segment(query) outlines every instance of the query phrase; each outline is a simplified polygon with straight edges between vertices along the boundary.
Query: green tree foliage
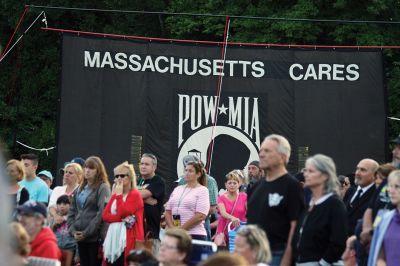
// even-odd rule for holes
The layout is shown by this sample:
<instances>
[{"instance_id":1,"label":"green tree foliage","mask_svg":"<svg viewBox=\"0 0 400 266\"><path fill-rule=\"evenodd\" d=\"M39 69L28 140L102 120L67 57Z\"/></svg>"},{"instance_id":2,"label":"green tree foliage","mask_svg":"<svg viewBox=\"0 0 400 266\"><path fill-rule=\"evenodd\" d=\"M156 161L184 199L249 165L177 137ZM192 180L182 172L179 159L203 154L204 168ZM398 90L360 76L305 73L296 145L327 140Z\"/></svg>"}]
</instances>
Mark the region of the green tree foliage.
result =
<instances>
[{"instance_id":1,"label":"green tree foliage","mask_svg":"<svg viewBox=\"0 0 400 266\"><path fill-rule=\"evenodd\" d=\"M254 17L362 20L400 21L399 2L391 0L373 0L361 1L339 0L300 0L296 1L290 0L196 0L157 0L139 1L84 0L79 2L64 0L51 0L44 3L49 6L56 6L124 10L165 11L181 13L212 14L221 16L164 15L114 12L82 12L71 10L45 9L49 27L130 35L200 40L223 41L225 22L225 15L253 17L246 19L231 17L229 40L237 42L327 45L399 45L397 37L400 32L400 25L331 23L256 19ZM39 21L0 65L0 138L4 141L9 157L16 157L29 150L17 144L16 139L36 148L56 146L59 95L61 74L61 35L53 32L46 32L39 29L45 25ZM388 96L388 116L400 117L400 55L398 49L385 49L385 71ZM5 47L17 24L24 7L19 1L0 0L0 46ZM41 8L33 8L27 13L16 36L20 35L41 12ZM45 152L40 152L42 168L51 168L55 162L55 151L50 151L48 157ZM400 122L388 120L389 134L391 138L400 132ZM43 1L30 1L30 5L42 5Z\"/></svg>"}]
</instances>

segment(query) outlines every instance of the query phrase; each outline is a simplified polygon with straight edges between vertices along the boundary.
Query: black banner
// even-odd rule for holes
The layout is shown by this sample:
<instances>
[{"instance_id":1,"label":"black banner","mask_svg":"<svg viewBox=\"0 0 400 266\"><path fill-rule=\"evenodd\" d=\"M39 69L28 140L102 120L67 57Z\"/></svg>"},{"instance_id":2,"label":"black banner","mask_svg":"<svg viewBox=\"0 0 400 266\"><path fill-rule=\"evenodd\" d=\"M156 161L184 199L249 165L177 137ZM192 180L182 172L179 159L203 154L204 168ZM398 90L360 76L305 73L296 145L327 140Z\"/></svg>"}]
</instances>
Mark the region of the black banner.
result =
<instances>
[{"instance_id":1,"label":"black banner","mask_svg":"<svg viewBox=\"0 0 400 266\"><path fill-rule=\"evenodd\" d=\"M283 49L232 46L228 45L220 100L218 106L216 97L219 77L222 68L221 47L217 45L184 44L83 37L63 35L61 107L58 146L58 167L75 156L99 155L104 161L109 172L122 161L131 160L135 149L132 144L132 139L142 137L142 152L153 152L159 158L158 173L165 178L169 185L183 173L182 157L187 154L196 154L206 163L213 134L215 142L210 165L206 165L222 187L225 174L232 169L244 169L249 162L258 158L259 146L265 136L272 133L284 135L290 141L292 148L289 170L294 174L302 167L307 156L317 153L324 153L334 158L340 174L352 172L360 159L368 157L381 162L385 160L386 113L384 94L381 52ZM213 127L216 118L217 126Z\"/></svg>"}]
</instances>

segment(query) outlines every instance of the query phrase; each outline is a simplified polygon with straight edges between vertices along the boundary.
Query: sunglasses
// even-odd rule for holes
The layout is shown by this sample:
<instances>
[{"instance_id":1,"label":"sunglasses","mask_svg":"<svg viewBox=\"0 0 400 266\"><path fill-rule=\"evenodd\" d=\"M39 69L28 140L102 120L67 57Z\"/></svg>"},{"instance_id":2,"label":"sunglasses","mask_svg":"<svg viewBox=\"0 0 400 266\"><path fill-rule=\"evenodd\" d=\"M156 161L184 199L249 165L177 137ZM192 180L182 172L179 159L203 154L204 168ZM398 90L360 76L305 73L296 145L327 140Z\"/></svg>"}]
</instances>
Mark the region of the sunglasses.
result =
<instances>
[{"instance_id":1,"label":"sunglasses","mask_svg":"<svg viewBox=\"0 0 400 266\"><path fill-rule=\"evenodd\" d=\"M117 179L119 178L123 178L130 175L126 174L118 174L114 176L116 180Z\"/></svg>"},{"instance_id":2,"label":"sunglasses","mask_svg":"<svg viewBox=\"0 0 400 266\"><path fill-rule=\"evenodd\" d=\"M345 181L340 181L340 183L343 187L344 186L350 185L350 183Z\"/></svg>"}]
</instances>

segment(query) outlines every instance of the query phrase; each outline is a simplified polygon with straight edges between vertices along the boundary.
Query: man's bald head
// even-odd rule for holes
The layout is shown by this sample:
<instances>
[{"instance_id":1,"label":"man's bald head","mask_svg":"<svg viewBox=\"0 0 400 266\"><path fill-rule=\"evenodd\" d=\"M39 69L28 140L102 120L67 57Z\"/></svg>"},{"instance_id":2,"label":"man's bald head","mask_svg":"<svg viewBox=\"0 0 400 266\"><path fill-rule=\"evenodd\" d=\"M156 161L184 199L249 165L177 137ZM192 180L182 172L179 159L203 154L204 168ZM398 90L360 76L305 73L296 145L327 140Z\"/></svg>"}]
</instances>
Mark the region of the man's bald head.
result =
<instances>
[{"instance_id":1,"label":"man's bald head","mask_svg":"<svg viewBox=\"0 0 400 266\"><path fill-rule=\"evenodd\" d=\"M367 159L362 159L358 164L356 170L355 176L356 182L360 187L365 187L369 185L374 182L375 178L375 174L379 167L379 163L372 159L366 158Z\"/></svg>"}]
</instances>

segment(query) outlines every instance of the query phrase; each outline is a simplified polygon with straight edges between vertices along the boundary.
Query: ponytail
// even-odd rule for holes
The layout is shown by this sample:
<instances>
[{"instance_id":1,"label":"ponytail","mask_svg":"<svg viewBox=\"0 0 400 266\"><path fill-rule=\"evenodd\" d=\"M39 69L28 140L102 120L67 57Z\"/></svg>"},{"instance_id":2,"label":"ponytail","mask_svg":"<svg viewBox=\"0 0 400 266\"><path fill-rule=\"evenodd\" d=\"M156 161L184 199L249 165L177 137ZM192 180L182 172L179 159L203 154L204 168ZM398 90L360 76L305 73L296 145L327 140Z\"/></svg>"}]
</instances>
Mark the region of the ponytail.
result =
<instances>
[{"instance_id":1,"label":"ponytail","mask_svg":"<svg viewBox=\"0 0 400 266\"><path fill-rule=\"evenodd\" d=\"M190 162L186 164L188 165L192 165L194 167L196 174L200 173L200 177L198 179L199 184L200 184L207 187L207 174L204 167L203 166L201 162Z\"/></svg>"}]
</instances>

